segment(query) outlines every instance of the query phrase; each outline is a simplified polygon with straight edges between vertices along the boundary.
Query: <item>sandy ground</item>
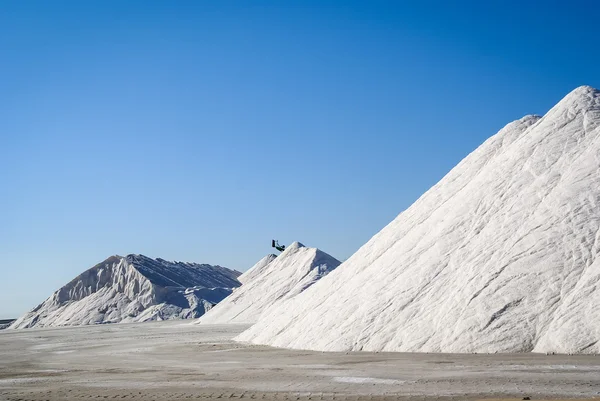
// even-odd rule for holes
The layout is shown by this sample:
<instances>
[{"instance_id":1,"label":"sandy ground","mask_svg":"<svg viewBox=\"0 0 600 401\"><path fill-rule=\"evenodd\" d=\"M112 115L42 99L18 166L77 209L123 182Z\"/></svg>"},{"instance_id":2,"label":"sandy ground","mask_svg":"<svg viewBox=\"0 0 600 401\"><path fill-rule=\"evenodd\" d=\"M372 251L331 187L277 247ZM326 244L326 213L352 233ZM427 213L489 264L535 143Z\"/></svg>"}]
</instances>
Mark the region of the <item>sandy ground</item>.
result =
<instances>
[{"instance_id":1,"label":"sandy ground","mask_svg":"<svg viewBox=\"0 0 600 401\"><path fill-rule=\"evenodd\" d=\"M190 325L189 321L166 322L10 331L0 331L0 400L47 400L111 398L145 400L165 400L217 398L284 400L335 400L450 399L510 398L519 400L528 395L532 400L548 398L585 398L600 397L600 356L551 356L531 354L475 355L386 353L326 353L288 350L239 344L230 340L246 327L238 325Z\"/></svg>"}]
</instances>

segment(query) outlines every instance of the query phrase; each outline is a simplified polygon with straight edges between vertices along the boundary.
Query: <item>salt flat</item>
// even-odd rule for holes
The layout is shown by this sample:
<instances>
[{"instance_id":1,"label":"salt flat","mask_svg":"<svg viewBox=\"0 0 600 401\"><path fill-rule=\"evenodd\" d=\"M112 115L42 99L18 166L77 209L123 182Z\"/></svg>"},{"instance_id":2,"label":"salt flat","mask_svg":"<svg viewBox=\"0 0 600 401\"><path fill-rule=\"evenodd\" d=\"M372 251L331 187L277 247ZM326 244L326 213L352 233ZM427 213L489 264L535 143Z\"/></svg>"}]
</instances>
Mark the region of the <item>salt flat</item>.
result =
<instances>
[{"instance_id":1,"label":"salt flat","mask_svg":"<svg viewBox=\"0 0 600 401\"><path fill-rule=\"evenodd\" d=\"M449 399L512 398L517 400L527 395L533 399L567 397L571 398L600 397L600 357L589 355L492 354L486 355L352 352L348 353L328 353L282 349L236 343L231 339L248 327L244 325L192 325L189 321L159 322L0 331L0 400L43 400L107 398L164 400L206 398L231 398L309 400L358 399L430 399L443 397Z\"/></svg>"}]
</instances>

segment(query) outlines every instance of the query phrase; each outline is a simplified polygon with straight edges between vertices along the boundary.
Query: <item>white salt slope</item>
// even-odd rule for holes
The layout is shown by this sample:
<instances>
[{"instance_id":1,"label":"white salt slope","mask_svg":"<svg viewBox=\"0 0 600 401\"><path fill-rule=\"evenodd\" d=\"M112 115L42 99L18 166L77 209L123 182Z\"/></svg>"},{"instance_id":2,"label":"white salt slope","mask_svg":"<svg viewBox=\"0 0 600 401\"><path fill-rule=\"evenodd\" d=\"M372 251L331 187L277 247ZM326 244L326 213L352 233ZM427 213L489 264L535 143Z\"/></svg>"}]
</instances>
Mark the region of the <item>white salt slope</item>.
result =
<instances>
[{"instance_id":1,"label":"white salt slope","mask_svg":"<svg viewBox=\"0 0 600 401\"><path fill-rule=\"evenodd\" d=\"M276 258L277 256L273 254L269 254L260 260L253 266L245 272L240 276L238 278L239 281L244 284L249 281L253 280L257 276L261 275L264 268Z\"/></svg>"},{"instance_id":2,"label":"white salt slope","mask_svg":"<svg viewBox=\"0 0 600 401\"><path fill-rule=\"evenodd\" d=\"M585 85L573 91L541 118L529 116L508 125L458 164L452 171L362 247L334 272L281 308L277 308L240 336L240 340L285 347L335 351L348 350L445 352L559 352L600 353L600 152L600 92Z\"/></svg>"},{"instance_id":3,"label":"white salt slope","mask_svg":"<svg viewBox=\"0 0 600 401\"><path fill-rule=\"evenodd\" d=\"M270 308L284 303L301 293L337 267L341 262L316 248L309 248L297 242L288 246L277 258L267 257L258 262L248 273L244 284L200 319L199 323L254 323L262 313ZM270 263L264 263L271 258Z\"/></svg>"},{"instance_id":4,"label":"white salt slope","mask_svg":"<svg viewBox=\"0 0 600 401\"><path fill-rule=\"evenodd\" d=\"M233 288L241 285L237 279L240 273L220 266L178 262L170 262L160 259L155 260L141 255L128 255L127 257L113 256L86 271L57 291L48 299L13 323L10 328L21 328L82 325L103 323L134 322L183 318L197 318L231 293Z\"/></svg>"}]
</instances>

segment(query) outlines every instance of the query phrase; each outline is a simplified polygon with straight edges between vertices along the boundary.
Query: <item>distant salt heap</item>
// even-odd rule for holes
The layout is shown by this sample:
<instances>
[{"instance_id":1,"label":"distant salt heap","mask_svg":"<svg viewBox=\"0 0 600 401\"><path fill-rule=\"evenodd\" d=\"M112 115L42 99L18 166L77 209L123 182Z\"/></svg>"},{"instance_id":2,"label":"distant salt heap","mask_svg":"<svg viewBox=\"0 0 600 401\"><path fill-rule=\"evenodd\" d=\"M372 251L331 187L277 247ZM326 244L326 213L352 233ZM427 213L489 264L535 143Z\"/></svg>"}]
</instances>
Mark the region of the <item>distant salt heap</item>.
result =
<instances>
[{"instance_id":1,"label":"distant salt heap","mask_svg":"<svg viewBox=\"0 0 600 401\"><path fill-rule=\"evenodd\" d=\"M270 308L284 303L301 293L337 267L341 262L316 248L308 248L298 242L295 242L289 246L277 257L269 255L262 259L239 279L244 283L217 306L200 318L199 323L254 323L262 313Z\"/></svg>"},{"instance_id":2,"label":"distant salt heap","mask_svg":"<svg viewBox=\"0 0 600 401\"><path fill-rule=\"evenodd\" d=\"M519 352L600 353L600 130L600 92L590 87L580 87L568 95L543 117L528 116L507 125L462 161L440 181L332 273L279 308L274 308L255 325L239 336L240 340L282 347L332 351L352 350L442 352Z\"/></svg>"},{"instance_id":3,"label":"distant salt heap","mask_svg":"<svg viewBox=\"0 0 600 401\"><path fill-rule=\"evenodd\" d=\"M86 271L57 291L49 298L37 307L14 322L10 329L55 326L65 326L191 318L199 317L231 293L233 289L242 284L236 279L241 273L224 267L201 264L177 262L169 262L162 259L153 259L140 255L128 255L127 257L113 256Z\"/></svg>"}]
</instances>

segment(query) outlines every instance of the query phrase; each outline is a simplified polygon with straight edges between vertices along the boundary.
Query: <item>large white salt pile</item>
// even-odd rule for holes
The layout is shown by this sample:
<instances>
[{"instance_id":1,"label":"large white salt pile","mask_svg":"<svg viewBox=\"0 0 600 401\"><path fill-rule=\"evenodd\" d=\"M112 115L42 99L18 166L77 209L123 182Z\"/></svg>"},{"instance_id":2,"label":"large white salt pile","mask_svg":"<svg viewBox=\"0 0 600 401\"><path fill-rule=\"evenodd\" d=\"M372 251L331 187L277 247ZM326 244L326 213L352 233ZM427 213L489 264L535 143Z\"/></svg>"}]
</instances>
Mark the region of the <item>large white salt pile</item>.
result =
<instances>
[{"instance_id":1,"label":"large white salt pile","mask_svg":"<svg viewBox=\"0 0 600 401\"><path fill-rule=\"evenodd\" d=\"M335 351L347 350L449 352L559 352L600 353L600 99L599 90L584 86L573 91L542 117L528 116L509 124L462 161L440 181L333 272L280 308L273 309L251 328L239 336L240 340L285 347Z\"/></svg>"}]
</instances>

